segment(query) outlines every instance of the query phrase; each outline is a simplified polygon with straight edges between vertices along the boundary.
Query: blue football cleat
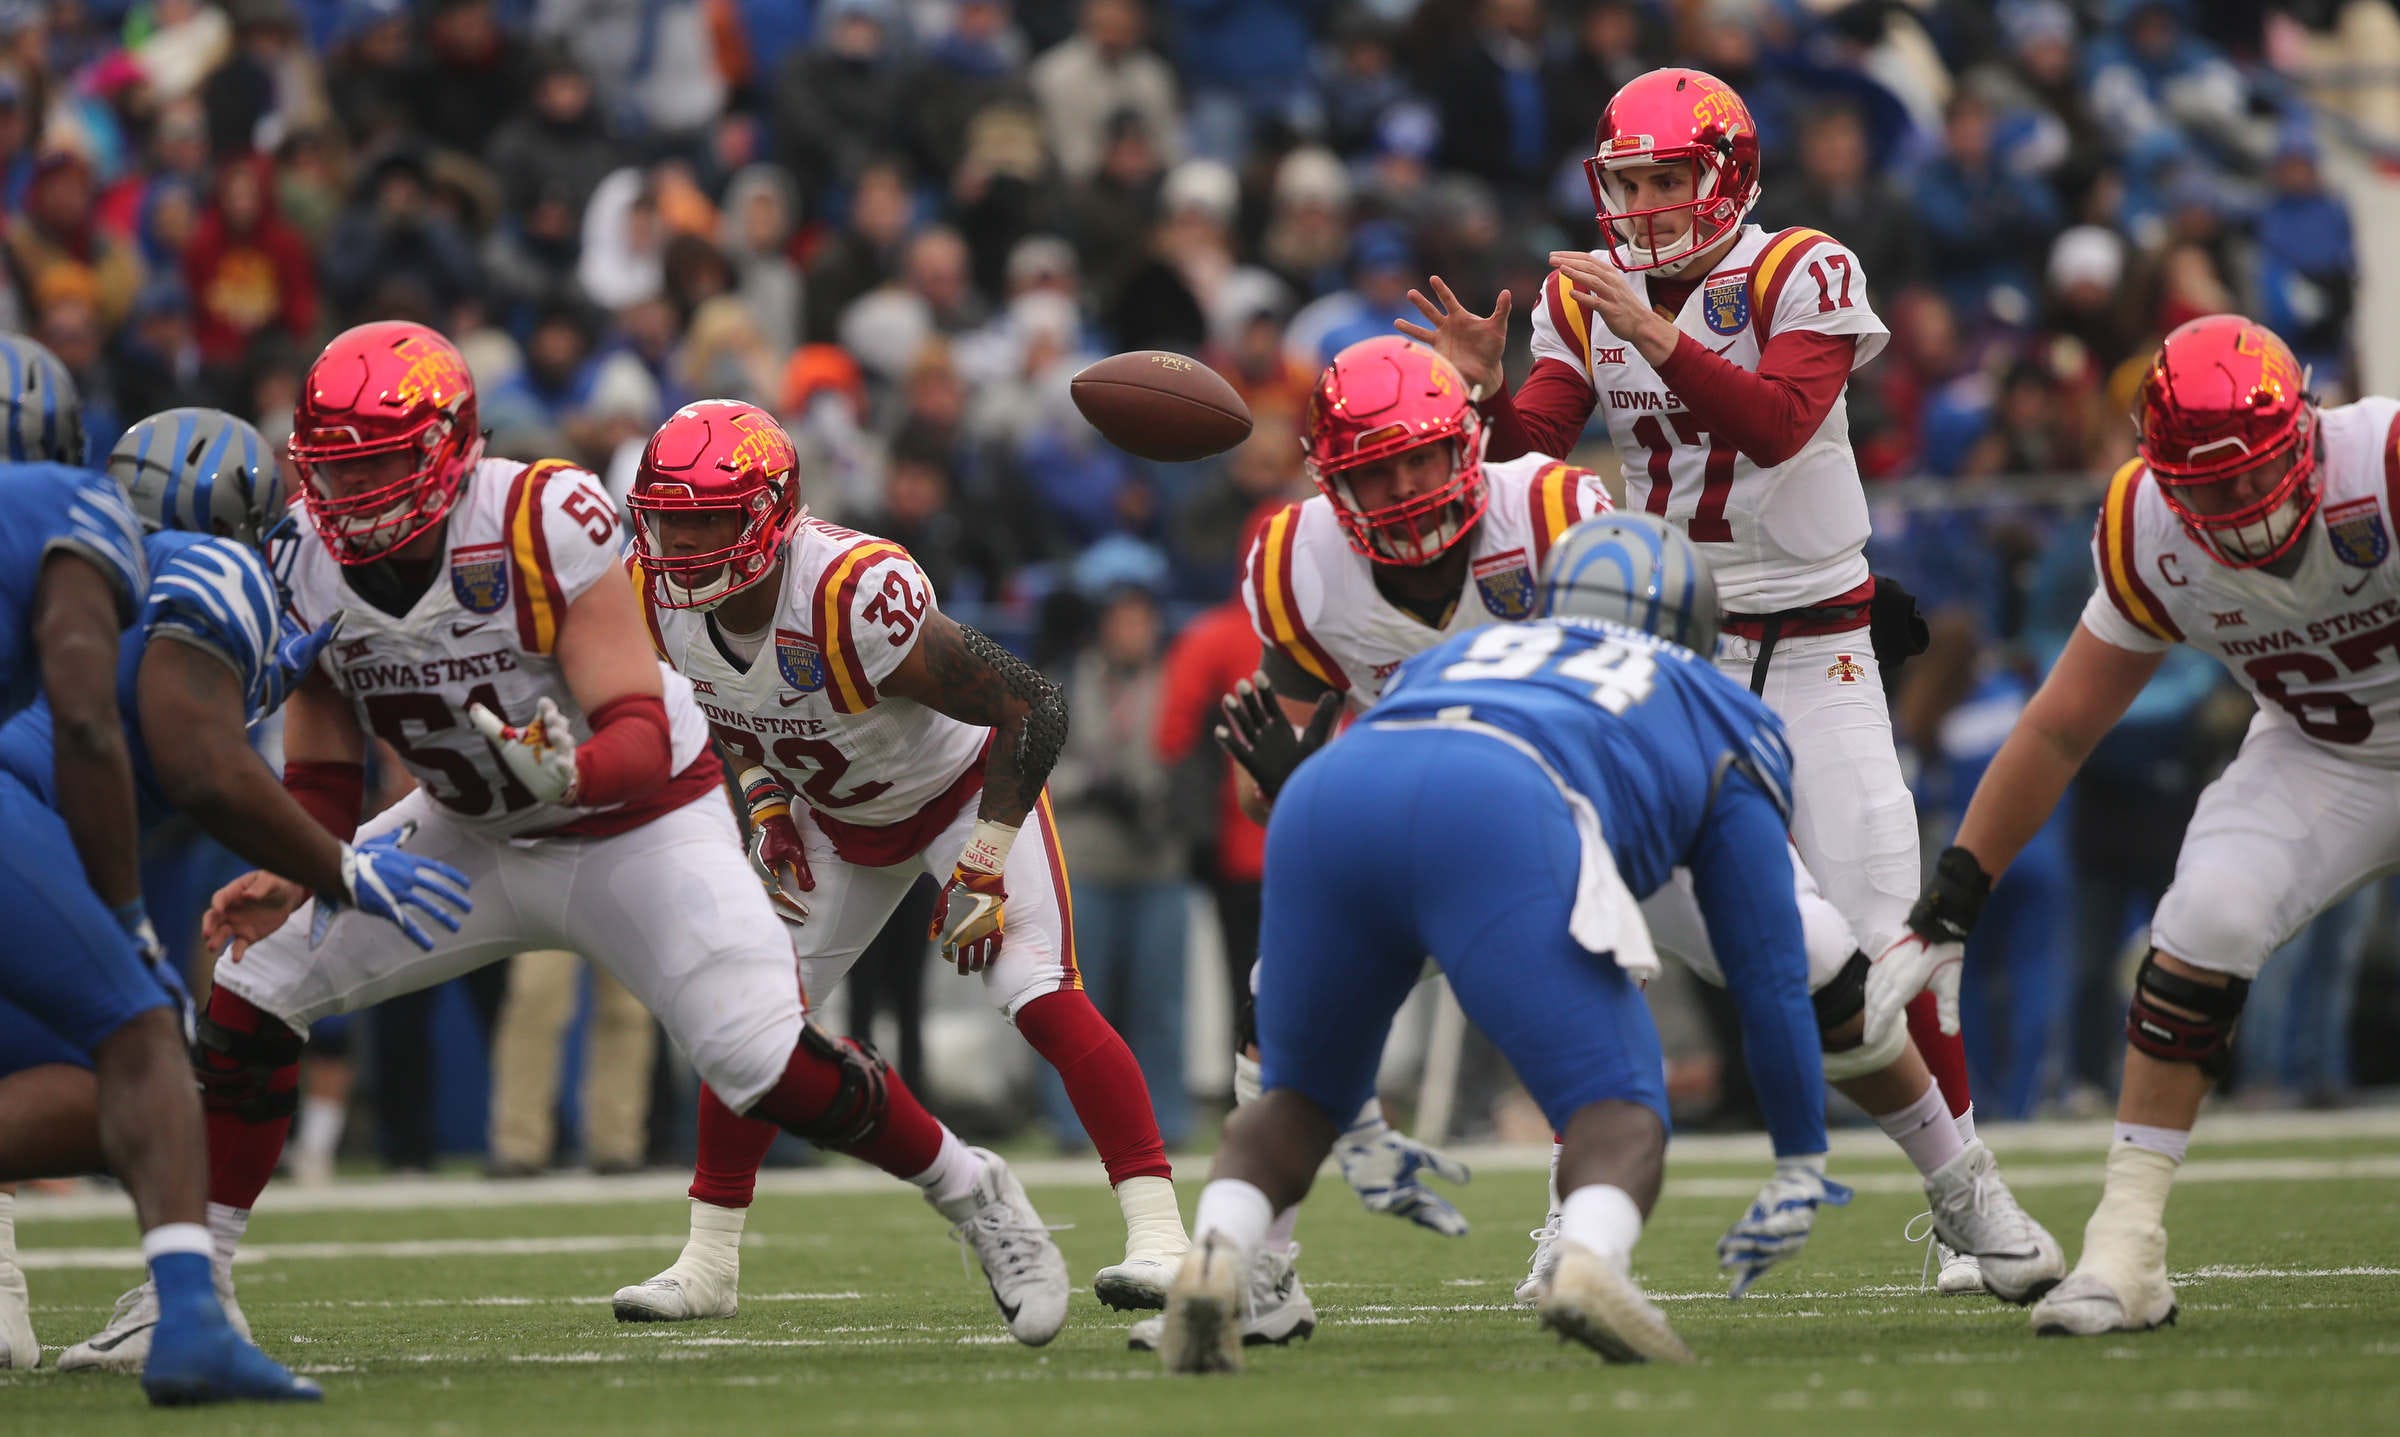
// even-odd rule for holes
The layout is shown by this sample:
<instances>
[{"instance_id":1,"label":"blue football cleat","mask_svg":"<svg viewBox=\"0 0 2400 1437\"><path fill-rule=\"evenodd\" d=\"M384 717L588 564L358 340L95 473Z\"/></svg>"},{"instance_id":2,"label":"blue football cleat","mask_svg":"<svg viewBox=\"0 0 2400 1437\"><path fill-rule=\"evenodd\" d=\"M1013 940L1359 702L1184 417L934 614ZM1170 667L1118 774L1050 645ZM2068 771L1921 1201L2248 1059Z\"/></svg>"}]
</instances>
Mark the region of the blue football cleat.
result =
<instances>
[{"instance_id":1,"label":"blue football cleat","mask_svg":"<svg viewBox=\"0 0 2400 1437\"><path fill-rule=\"evenodd\" d=\"M153 1406L181 1406L243 1401L319 1401L322 1389L310 1379L297 1377L235 1332L219 1310L161 1322L154 1333L140 1383Z\"/></svg>"}]
</instances>

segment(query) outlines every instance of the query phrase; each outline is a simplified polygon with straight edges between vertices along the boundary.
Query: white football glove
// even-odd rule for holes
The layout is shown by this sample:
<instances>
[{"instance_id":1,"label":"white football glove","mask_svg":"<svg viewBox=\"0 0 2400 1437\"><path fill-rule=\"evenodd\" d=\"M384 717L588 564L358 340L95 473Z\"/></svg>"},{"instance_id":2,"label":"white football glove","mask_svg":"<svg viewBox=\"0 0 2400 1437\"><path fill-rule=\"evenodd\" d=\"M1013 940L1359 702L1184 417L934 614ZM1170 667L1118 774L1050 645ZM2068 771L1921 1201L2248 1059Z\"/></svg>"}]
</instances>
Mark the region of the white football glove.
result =
<instances>
[{"instance_id":1,"label":"white football glove","mask_svg":"<svg viewBox=\"0 0 2400 1437\"><path fill-rule=\"evenodd\" d=\"M1847 1205L1853 1190L1827 1179L1817 1167L1821 1159L1782 1161L1742 1218L1720 1239L1717 1249L1721 1269L1734 1275L1728 1297L1740 1299L1757 1279L1777 1263L1798 1254L1809 1237L1819 1207Z\"/></svg>"},{"instance_id":2,"label":"white football glove","mask_svg":"<svg viewBox=\"0 0 2400 1437\"><path fill-rule=\"evenodd\" d=\"M566 720L552 698L539 698L533 722L522 727L511 725L481 703L469 704L467 713L474 726L491 744L510 772L539 802L573 806L579 778L575 757L577 743Z\"/></svg>"},{"instance_id":3,"label":"white football glove","mask_svg":"<svg viewBox=\"0 0 2400 1437\"><path fill-rule=\"evenodd\" d=\"M1468 1222L1452 1203L1423 1184L1420 1175L1427 1171L1457 1185L1471 1181L1471 1170L1464 1164L1392 1128L1383 1117L1379 1104L1372 1101L1337 1141L1333 1152L1343 1175L1367 1210L1397 1216L1444 1236L1464 1236L1469 1230Z\"/></svg>"},{"instance_id":4,"label":"white football glove","mask_svg":"<svg viewBox=\"0 0 2400 1437\"><path fill-rule=\"evenodd\" d=\"M1865 982L1863 1047L1872 1048L1893 1034L1894 1026L1905 1022L1907 1006L1923 991L1935 993L1940 1030L1946 1034L1958 1034L1963 943L1933 941L1911 930L1875 958Z\"/></svg>"}]
</instances>

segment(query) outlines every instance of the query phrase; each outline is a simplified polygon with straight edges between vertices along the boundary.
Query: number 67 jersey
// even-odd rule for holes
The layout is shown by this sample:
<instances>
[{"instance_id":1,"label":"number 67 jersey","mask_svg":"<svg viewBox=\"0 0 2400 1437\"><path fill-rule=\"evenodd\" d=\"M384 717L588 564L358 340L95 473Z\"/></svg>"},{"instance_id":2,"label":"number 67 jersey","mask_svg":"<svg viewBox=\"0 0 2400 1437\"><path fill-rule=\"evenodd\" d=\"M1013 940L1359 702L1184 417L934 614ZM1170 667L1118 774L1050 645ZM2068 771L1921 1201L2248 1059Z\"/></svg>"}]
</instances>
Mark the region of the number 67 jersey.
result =
<instances>
[{"instance_id":1,"label":"number 67 jersey","mask_svg":"<svg viewBox=\"0 0 2400 1437\"><path fill-rule=\"evenodd\" d=\"M301 528L290 584L291 605L303 628L313 628L340 612L344 624L319 664L357 711L363 729L390 744L408 771L450 818L496 837L555 834L597 837L627 831L689 802L719 781L704 725L685 680L661 664L662 698L670 722L672 780L634 803L599 809L536 802L465 717L469 704L482 703L513 723L529 722L542 696L556 702L580 742L591 733L553 652L568 607L597 581L621 581L619 524L613 506L593 475L559 460L526 464L488 457L474 466L447 518L439 570L405 614L394 616L366 601L295 505Z\"/></svg>"},{"instance_id":2,"label":"number 67 jersey","mask_svg":"<svg viewBox=\"0 0 2400 1437\"><path fill-rule=\"evenodd\" d=\"M2099 582L2080 620L2095 636L2120 648L2155 654L2183 641L2217 657L2258 700L2262 725L2292 731L2335 757L2387 770L2400 768L2400 561L2392 553L2393 510L2400 505L2400 400L2372 398L2318 411L2319 511L2300 543L2301 564L2288 578L2217 563L2166 506L2155 479L2137 459L2119 470L2109 484L2092 541Z\"/></svg>"}]
</instances>

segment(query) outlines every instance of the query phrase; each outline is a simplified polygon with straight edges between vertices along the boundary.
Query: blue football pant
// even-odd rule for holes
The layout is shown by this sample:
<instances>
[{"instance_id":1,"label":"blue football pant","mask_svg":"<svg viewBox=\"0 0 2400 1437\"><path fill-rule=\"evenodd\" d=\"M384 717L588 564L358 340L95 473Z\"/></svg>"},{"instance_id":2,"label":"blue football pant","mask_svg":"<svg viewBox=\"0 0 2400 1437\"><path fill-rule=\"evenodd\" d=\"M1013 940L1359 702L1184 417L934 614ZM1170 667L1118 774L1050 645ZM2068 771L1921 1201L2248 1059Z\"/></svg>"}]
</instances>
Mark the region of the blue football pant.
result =
<instances>
[{"instance_id":1,"label":"blue football pant","mask_svg":"<svg viewBox=\"0 0 2400 1437\"><path fill-rule=\"evenodd\" d=\"M132 1019L173 1001L89 885L66 823L18 779L0 774L0 914L6 914L5 934L0 936L0 1073L60 1060L89 1064L89 1052Z\"/></svg>"}]
</instances>

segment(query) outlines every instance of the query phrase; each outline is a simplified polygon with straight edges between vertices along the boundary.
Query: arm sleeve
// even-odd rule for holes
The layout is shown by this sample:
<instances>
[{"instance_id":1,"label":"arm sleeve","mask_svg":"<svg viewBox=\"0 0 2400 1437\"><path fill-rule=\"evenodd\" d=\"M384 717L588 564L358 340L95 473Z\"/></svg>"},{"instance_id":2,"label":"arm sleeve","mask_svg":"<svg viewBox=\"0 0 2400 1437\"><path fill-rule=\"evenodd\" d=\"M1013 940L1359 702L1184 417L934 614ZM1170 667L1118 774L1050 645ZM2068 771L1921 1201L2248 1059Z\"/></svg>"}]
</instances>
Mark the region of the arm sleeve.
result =
<instances>
[{"instance_id":1,"label":"arm sleeve","mask_svg":"<svg viewBox=\"0 0 2400 1437\"><path fill-rule=\"evenodd\" d=\"M1590 318L1570 295L1571 284L1561 272L1552 271L1543 284L1541 300L1532 310L1534 364L1526 381L1512 397L1504 393L1486 400L1481 407L1493 430L1486 458L1500 462L1532 451L1562 456L1573 450L1594 410L1597 397L1588 372Z\"/></svg>"},{"instance_id":2,"label":"arm sleeve","mask_svg":"<svg viewBox=\"0 0 2400 1437\"><path fill-rule=\"evenodd\" d=\"M1775 805L1749 777L1738 770L1727 775L1687 859L1709 940L1739 1013L1744 1055L1778 1158L1826 1151L1821 1042L1808 989L1808 965L1784 820Z\"/></svg>"},{"instance_id":3,"label":"arm sleeve","mask_svg":"<svg viewBox=\"0 0 2400 1437\"><path fill-rule=\"evenodd\" d=\"M202 649L226 663L241 684L250 720L259 717L276 646L291 621L281 613L273 580L255 551L229 539L211 539L177 549L160 567L151 586L147 630L150 637L169 639Z\"/></svg>"},{"instance_id":4,"label":"arm sleeve","mask_svg":"<svg viewBox=\"0 0 2400 1437\"><path fill-rule=\"evenodd\" d=\"M1762 351L1755 374L1711 352L1686 333L1658 372L1706 429L1723 436L1761 468L1772 468L1789 460L1820 430L1848 381L1857 341L1851 337L1797 329L1774 334Z\"/></svg>"},{"instance_id":5,"label":"arm sleeve","mask_svg":"<svg viewBox=\"0 0 2400 1437\"><path fill-rule=\"evenodd\" d=\"M904 549L880 539L860 542L836 557L820 576L813 602L827 676L826 691L839 712L862 712L877 701L878 689L916 647L925 619L936 608L932 586Z\"/></svg>"}]
</instances>

